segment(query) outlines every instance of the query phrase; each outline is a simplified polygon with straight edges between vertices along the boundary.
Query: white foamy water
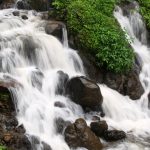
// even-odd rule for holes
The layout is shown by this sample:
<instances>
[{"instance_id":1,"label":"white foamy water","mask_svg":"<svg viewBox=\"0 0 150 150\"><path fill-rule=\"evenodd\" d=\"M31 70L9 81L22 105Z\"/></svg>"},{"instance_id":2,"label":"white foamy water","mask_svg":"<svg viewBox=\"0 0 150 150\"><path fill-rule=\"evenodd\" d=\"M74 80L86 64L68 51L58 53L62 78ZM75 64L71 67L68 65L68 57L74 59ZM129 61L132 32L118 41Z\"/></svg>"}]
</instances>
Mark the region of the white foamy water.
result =
<instances>
[{"instance_id":1,"label":"white foamy water","mask_svg":"<svg viewBox=\"0 0 150 150\"><path fill-rule=\"evenodd\" d=\"M15 88L11 88L14 98L14 102L16 107L17 115L20 124L23 124L26 130L26 134L31 138L31 136L36 136L41 143L34 145L34 149L43 150L42 141L50 145L53 150L70 150L70 149L65 142L63 136L56 133L55 123L54 120L60 117L73 123L77 118L85 116L81 107L72 102L67 97L56 95L55 91L58 83L58 76L57 71L61 70L68 74L70 77L80 75L84 75L84 68L81 60L76 51L68 48L67 36L67 32L65 28L63 30L64 40L63 45L54 37L45 33L44 27L46 22L40 19L40 14L33 11L20 11L20 16L12 16L13 9L6 10L0 10L0 72L1 70L0 79L10 78L18 82L20 84ZM134 49L140 56L143 64L142 71L140 75L140 78L145 90L145 93L139 101L132 101L127 96L125 97L113 90L112 90L104 85L100 85L100 86L104 100L103 107L106 115L104 119L107 121L110 129L120 129L125 131L128 135L127 140L114 144L110 144L106 143L106 150L148 150L150 146L149 147L148 139L150 135L150 130L149 126L150 122L150 113L148 107L148 102L147 95L150 90L150 71L149 73L150 57L148 47L136 38L134 29L134 25L137 25L136 21L139 21L138 25L141 26L140 22L143 23L139 14L133 14L132 19L123 16L120 7L114 14L123 28L126 28L130 37L134 38L132 45ZM66 107L62 108L54 107L54 103L58 101L64 103ZM21 17L24 13L28 16L28 20L23 20ZM88 124L91 122L89 113L86 117ZM144 34L141 39L144 39L146 35ZM83 148L79 148L80 150L84 150ZM135 27L138 31L138 26Z\"/></svg>"}]
</instances>

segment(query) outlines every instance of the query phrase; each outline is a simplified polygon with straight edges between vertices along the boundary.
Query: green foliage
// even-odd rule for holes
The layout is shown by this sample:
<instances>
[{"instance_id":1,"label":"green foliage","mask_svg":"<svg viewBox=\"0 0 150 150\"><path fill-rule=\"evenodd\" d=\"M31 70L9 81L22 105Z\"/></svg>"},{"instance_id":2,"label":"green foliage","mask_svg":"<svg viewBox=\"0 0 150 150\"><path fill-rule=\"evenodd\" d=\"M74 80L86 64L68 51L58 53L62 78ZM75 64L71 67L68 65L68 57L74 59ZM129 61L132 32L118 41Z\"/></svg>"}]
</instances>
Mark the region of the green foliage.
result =
<instances>
[{"instance_id":1,"label":"green foliage","mask_svg":"<svg viewBox=\"0 0 150 150\"><path fill-rule=\"evenodd\" d=\"M59 14L60 20L66 21L70 33L74 35L76 37L77 41L76 43L80 49L86 49L87 52L89 52L95 57L96 63L99 66L104 66L109 70L116 72L121 72L129 70L132 67L134 55L132 50L129 46L128 42L126 39L125 34L121 29L118 24L113 15L115 4L119 1L117 0L64 0L55 0L53 4Z\"/></svg>"},{"instance_id":2,"label":"green foliage","mask_svg":"<svg viewBox=\"0 0 150 150\"><path fill-rule=\"evenodd\" d=\"M8 149L4 146L0 146L0 150L6 150Z\"/></svg>"},{"instance_id":3,"label":"green foliage","mask_svg":"<svg viewBox=\"0 0 150 150\"><path fill-rule=\"evenodd\" d=\"M140 5L140 11L142 15L143 16L145 21L146 21L147 26L150 30L150 0L138 0L138 1Z\"/></svg>"}]
</instances>

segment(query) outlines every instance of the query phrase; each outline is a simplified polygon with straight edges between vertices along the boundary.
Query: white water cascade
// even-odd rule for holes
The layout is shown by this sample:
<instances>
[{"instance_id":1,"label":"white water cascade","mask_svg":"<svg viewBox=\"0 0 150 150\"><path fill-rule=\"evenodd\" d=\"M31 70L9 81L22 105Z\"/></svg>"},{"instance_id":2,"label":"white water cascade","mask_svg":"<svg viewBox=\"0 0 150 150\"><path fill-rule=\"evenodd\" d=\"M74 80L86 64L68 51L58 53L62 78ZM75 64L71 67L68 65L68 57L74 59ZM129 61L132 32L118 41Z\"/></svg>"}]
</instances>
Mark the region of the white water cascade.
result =
<instances>
[{"instance_id":1,"label":"white water cascade","mask_svg":"<svg viewBox=\"0 0 150 150\"><path fill-rule=\"evenodd\" d=\"M62 70L69 75L69 77L80 75L84 75L84 69L81 60L76 51L69 49L66 40L67 33L64 28L64 46L54 37L46 34L44 28L46 21L41 20L40 14L33 11L27 11L19 10L20 14L25 14L28 16L28 20L24 20L19 16L13 16L12 12L16 9L7 9L5 10L0 10L0 78L4 80L10 78L19 83L19 86L9 89L12 91L17 112L17 118L20 124L23 124L26 130L26 134L30 137L35 136L42 142L34 146L34 150L43 150L42 141L50 145L53 150L70 150L70 149L65 142L63 136L56 133L54 119L60 117L65 120L73 122L80 117L86 118L88 125L91 121L91 114L84 114L82 108L74 103L66 97L55 94L55 90L58 83L58 70ZM141 56L143 66L140 78L145 90L145 94L137 101L133 101L113 90L112 90L104 85L100 85L101 91L104 98L104 104L103 102L104 111L106 115L103 119L107 121L110 129L112 128L124 130L127 134L127 139L118 143L104 143L106 150L150 150L149 138L150 136L150 130L149 126L150 122L150 112L148 108L148 102L147 95L150 90L150 74L149 70L150 66L150 54L147 46L142 44L142 42L137 39L134 32L133 32L136 21L140 21L140 16L135 16L135 24L131 24L131 19L123 16L120 8L118 8L115 15L122 27L126 29L129 33L128 34L134 39L132 46L136 52ZM67 106L64 108L54 107L54 103L58 101L62 102ZM42 88L40 85L42 81Z\"/></svg>"}]
</instances>

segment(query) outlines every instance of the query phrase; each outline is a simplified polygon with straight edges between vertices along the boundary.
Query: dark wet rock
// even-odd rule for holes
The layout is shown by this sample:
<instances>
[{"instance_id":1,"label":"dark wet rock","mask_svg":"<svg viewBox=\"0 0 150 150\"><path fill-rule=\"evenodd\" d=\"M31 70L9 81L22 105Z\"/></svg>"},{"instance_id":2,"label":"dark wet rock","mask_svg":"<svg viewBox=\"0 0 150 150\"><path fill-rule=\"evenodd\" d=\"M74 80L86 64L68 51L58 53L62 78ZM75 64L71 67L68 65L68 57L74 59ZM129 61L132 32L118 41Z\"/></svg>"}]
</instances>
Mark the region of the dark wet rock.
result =
<instances>
[{"instance_id":1,"label":"dark wet rock","mask_svg":"<svg viewBox=\"0 0 150 150\"><path fill-rule=\"evenodd\" d=\"M126 133L124 131L114 130L108 130L104 132L103 137L105 140L110 142L115 141L121 140L126 138Z\"/></svg>"},{"instance_id":2,"label":"dark wet rock","mask_svg":"<svg viewBox=\"0 0 150 150\"><path fill-rule=\"evenodd\" d=\"M61 118L57 118L55 119L56 129L57 133L62 134L64 130L67 126L71 124L71 122L70 121L66 121Z\"/></svg>"},{"instance_id":3,"label":"dark wet rock","mask_svg":"<svg viewBox=\"0 0 150 150\"><path fill-rule=\"evenodd\" d=\"M11 95L8 89L5 87L0 86L0 143L4 145L9 149L14 150L31 150L31 145L28 139L25 135L25 131L23 127L24 126L18 126L18 122L16 118L16 113L14 104L11 98Z\"/></svg>"},{"instance_id":4,"label":"dark wet rock","mask_svg":"<svg viewBox=\"0 0 150 150\"><path fill-rule=\"evenodd\" d=\"M14 3L14 0L0 0L0 9L5 9L13 7Z\"/></svg>"},{"instance_id":5,"label":"dark wet rock","mask_svg":"<svg viewBox=\"0 0 150 150\"><path fill-rule=\"evenodd\" d=\"M108 126L106 122L107 121L100 121L96 122L91 122L90 126L92 131L99 137L102 137L104 133L104 132L108 130Z\"/></svg>"},{"instance_id":6,"label":"dark wet rock","mask_svg":"<svg viewBox=\"0 0 150 150\"><path fill-rule=\"evenodd\" d=\"M24 20L27 20L29 18L25 15L23 15L20 17Z\"/></svg>"},{"instance_id":7,"label":"dark wet rock","mask_svg":"<svg viewBox=\"0 0 150 150\"><path fill-rule=\"evenodd\" d=\"M104 73L104 69L100 68L95 65L96 64L93 56L90 55L90 54L79 52L79 54L82 60L86 75L88 77L96 82L103 83L103 79L105 74ZM75 45L74 48L76 49Z\"/></svg>"},{"instance_id":8,"label":"dark wet rock","mask_svg":"<svg viewBox=\"0 0 150 150\"><path fill-rule=\"evenodd\" d=\"M29 2L31 9L33 9L37 11L47 11L48 10L50 5L52 2L53 1L43 0L30 0Z\"/></svg>"},{"instance_id":9,"label":"dark wet rock","mask_svg":"<svg viewBox=\"0 0 150 150\"><path fill-rule=\"evenodd\" d=\"M22 85L16 80L10 76L8 75L3 75L3 78L0 78L0 86L2 89L0 90L4 90L6 88L7 89L8 88L20 86L22 87ZM5 87L5 88L4 89L4 87Z\"/></svg>"},{"instance_id":10,"label":"dark wet rock","mask_svg":"<svg viewBox=\"0 0 150 150\"><path fill-rule=\"evenodd\" d=\"M76 122L72 124L67 127L64 134L65 135L65 139L67 143L71 148L75 148L82 147L87 148L89 150L101 150L103 146L102 145L98 137L92 132L90 128L89 128L84 120L80 118L75 121Z\"/></svg>"},{"instance_id":11,"label":"dark wet rock","mask_svg":"<svg viewBox=\"0 0 150 150\"><path fill-rule=\"evenodd\" d=\"M64 108L66 107L65 104L61 103L63 102L58 101L54 103L54 105L55 107Z\"/></svg>"},{"instance_id":12,"label":"dark wet rock","mask_svg":"<svg viewBox=\"0 0 150 150\"><path fill-rule=\"evenodd\" d=\"M148 106L150 109L150 92L148 95Z\"/></svg>"},{"instance_id":13,"label":"dark wet rock","mask_svg":"<svg viewBox=\"0 0 150 150\"><path fill-rule=\"evenodd\" d=\"M121 7L123 11L123 15L129 17L131 12L131 11L135 10L137 6L137 2L133 1L122 1L120 4Z\"/></svg>"},{"instance_id":14,"label":"dark wet rock","mask_svg":"<svg viewBox=\"0 0 150 150\"><path fill-rule=\"evenodd\" d=\"M60 40L62 43L63 41L63 29L65 26L65 24L61 22L57 21L50 21L46 24L45 29L45 31L46 33L54 36Z\"/></svg>"},{"instance_id":15,"label":"dark wet rock","mask_svg":"<svg viewBox=\"0 0 150 150\"><path fill-rule=\"evenodd\" d=\"M28 61L32 64L38 64L39 62L37 60L36 54L36 50L39 49L39 44L36 42L35 41L32 37L28 36L21 36L20 39L22 40L23 44L23 49L22 53L23 53L26 59L28 59Z\"/></svg>"},{"instance_id":16,"label":"dark wet rock","mask_svg":"<svg viewBox=\"0 0 150 150\"><path fill-rule=\"evenodd\" d=\"M85 54L80 52L80 57L82 58L83 64L85 68L87 76L93 80L100 83L105 84L109 87L115 90L124 95L126 95L130 96L130 98L134 100L140 98L144 91L144 90L141 83L139 79L139 74L142 68L142 62L140 56L137 55L139 54L136 54L135 61L133 68L130 72L122 74L119 74L112 72L109 71L104 68L99 68L95 65L95 61L93 57L90 55Z\"/></svg>"},{"instance_id":17,"label":"dark wet rock","mask_svg":"<svg viewBox=\"0 0 150 150\"><path fill-rule=\"evenodd\" d=\"M37 89L41 90L42 86L43 78L44 78L44 74L37 68L38 69L33 70L31 76L31 78L32 86L37 88Z\"/></svg>"},{"instance_id":18,"label":"dark wet rock","mask_svg":"<svg viewBox=\"0 0 150 150\"><path fill-rule=\"evenodd\" d=\"M65 87L67 82L69 79L69 78L68 74L67 74L62 71L57 71L58 77L58 82L55 92L57 95L63 95L65 91Z\"/></svg>"},{"instance_id":19,"label":"dark wet rock","mask_svg":"<svg viewBox=\"0 0 150 150\"><path fill-rule=\"evenodd\" d=\"M8 148L10 148L12 150L18 150L22 149L27 150L32 150L31 144L27 137L24 135L16 134L15 136L14 134L10 141L6 143Z\"/></svg>"},{"instance_id":20,"label":"dark wet rock","mask_svg":"<svg viewBox=\"0 0 150 150\"><path fill-rule=\"evenodd\" d=\"M102 106L103 98L101 94L100 88L99 87L95 82L90 80L85 77L74 77L67 82L66 87L66 93L75 103L80 104L83 108L85 110L101 111L102 110Z\"/></svg>"},{"instance_id":21,"label":"dark wet rock","mask_svg":"<svg viewBox=\"0 0 150 150\"><path fill-rule=\"evenodd\" d=\"M125 79L124 89L125 95L129 95L130 98L134 100L139 99L144 92L144 89L139 79L138 75L134 72L130 72L127 76L126 81Z\"/></svg>"},{"instance_id":22,"label":"dark wet rock","mask_svg":"<svg viewBox=\"0 0 150 150\"><path fill-rule=\"evenodd\" d=\"M31 8L27 1L25 0L19 0L16 5L17 8L19 9L23 9L27 10L31 9Z\"/></svg>"},{"instance_id":23,"label":"dark wet rock","mask_svg":"<svg viewBox=\"0 0 150 150\"><path fill-rule=\"evenodd\" d=\"M124 95L128 95L132 100L136 100L139 99L144 92L144 89L139 79L139 75L135 71L131 71L125 75L121 74L115 74L111 72L107 72L107 74L105 76L104 83L109 87L113 89L118 91L120 93Z\"/></svg>"},{"instance_id":24,"label":"dark wet rock","mask_svg":"<svg viewBox=\"0 0 150 150\"><path fill-rule=\"evenodd\" d=\"M5 126L7 130L10 130L15 129L15 128L18 124L18 122L16 118L11 118L5 121Z\"/></svg>"},{"instance_id":25,"label":"dark wet rock","mask_svg":"<svg viewBox=\"0 0 150 150\"><path fill-rule=\"evenodd\" d=\"M14 11L13 14L15 16L19 16L20 14L20 12L18 11Z\"/></svg>"},{"instance_id":26,"label":"dark wet rock","mask_svg":"<svg viewBox=\"0 0 150 150\"><path fill-rule=\"evenodd\" d=\"M47 143L43 142L42 141L43 149L44 150L53 150L51 148Z\"/></svg>"}]
</instances>

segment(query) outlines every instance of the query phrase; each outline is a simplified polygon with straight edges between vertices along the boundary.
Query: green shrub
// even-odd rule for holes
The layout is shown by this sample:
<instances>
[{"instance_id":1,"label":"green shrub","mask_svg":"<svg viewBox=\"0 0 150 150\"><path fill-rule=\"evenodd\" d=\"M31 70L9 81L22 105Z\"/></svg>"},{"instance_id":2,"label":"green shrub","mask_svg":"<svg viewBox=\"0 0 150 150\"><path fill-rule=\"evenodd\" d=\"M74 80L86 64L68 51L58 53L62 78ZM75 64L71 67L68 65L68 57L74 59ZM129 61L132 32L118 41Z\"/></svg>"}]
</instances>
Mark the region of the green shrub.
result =
<instances>
[{"instance_id":1,"label":"green shrub","mask_svg":"<svg viewBox=\"0 0 150 150\"><path fill-rule=\"evenodd\" d=\"M140 11L143 17L146 22L147 27L150 29L150 0L138 0L138 1L140 5Z\"/></svg>"},{"instance_id":2,"label":"green shrub","mask_svg":"<svg viewBox=\"0 0 150 150\"><path fill-rule=\"evenodd\" d=\"M134 56L133 51L129 46L128 42L126 39L125 34L121 29L114 17L113 14L115 4L119 1L115 0L66 0L65 2L62 0L55 0L53 4L57 11L60 20L66 21L70 33L76 37L77 41L76 43L79 49L84 49L95 57L96 63L99 66L104 66L109 70L116 72L123 72L128 70L132 67Z\"/></svg>"},{"instance_id":3,"label":"green shrub","mask_svg":"<svg viewBox=\"0 0 150 150\"><path fill-rule=\"evenodd\" d=\"M0 146L0 150L6 150L8 149L4 146Z\"/></svg>"}]
</instances>

